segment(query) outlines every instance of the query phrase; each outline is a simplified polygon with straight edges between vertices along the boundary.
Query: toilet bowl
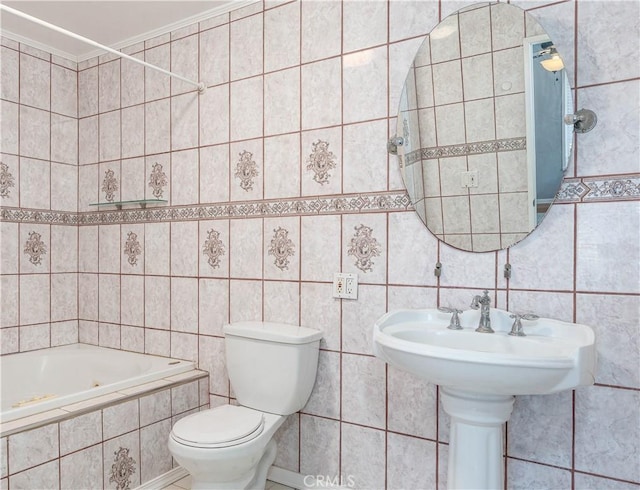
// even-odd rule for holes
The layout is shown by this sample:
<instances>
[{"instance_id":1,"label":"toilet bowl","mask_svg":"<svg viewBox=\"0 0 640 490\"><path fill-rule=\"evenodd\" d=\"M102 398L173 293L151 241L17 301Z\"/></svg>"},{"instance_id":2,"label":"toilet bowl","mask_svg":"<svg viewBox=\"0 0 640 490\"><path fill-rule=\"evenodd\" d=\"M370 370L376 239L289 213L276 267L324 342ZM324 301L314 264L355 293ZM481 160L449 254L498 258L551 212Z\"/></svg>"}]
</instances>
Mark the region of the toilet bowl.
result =
<instances>
[{"instance_id":1,"label":"toilet bowl","mask_svg":"<svg viewBox=\"0 0 640 490\"><path fill-rule=\"evenodd\" d=\"M265 322L245 322L224 326L228 373L231 384L234 388L239 405L223 405L187 416L174 424L169 437L168 447L175 460L192 476L192 490L243 489L264 489L268 470L275 460L277 449L273 436L289 414L297 412L306 404L315 381L321 332L309 328Z\"/></svg>"},{"instance_id":2,"label":"toilet bowl","mask_svg":"<svg viewBox=\"0 0 640 490\"><path fill-rule=\"evenodd\" d=\"M244 407L231 405L223 405L179 420L172 429L169 440L169 449L178 463L192 475L192 490L201 489L219 489L264 488L267 472L276 457L276 447L272 436L285 420L287 416L265 413ZM271 442L271 451L267 450Z\"/></svg>"}]
</instances>

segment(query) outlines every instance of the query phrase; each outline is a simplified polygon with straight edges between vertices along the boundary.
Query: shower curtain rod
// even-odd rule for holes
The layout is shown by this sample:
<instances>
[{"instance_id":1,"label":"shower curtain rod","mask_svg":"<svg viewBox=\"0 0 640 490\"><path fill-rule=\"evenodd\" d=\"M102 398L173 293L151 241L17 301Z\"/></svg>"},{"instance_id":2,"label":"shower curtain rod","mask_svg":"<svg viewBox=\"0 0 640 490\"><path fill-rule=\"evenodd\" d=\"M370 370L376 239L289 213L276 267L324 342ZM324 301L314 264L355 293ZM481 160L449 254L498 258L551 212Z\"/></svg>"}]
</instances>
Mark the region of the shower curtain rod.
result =
<instances>
[{"instance_id":1,"label":"shower curtain rod","mask_svg":"<svg viewBox=\"0 0 640 490\"><path fill-rule=\"evenodd\" d=\"M205 89L205 85L203 82L193 81L182 76L126 54L87 38L55 25L0 3L0 9L45 27L88 44L145 66L167 75L181 80L197 87L199 92L203 93Z\"/></svg>"}]
</instances>

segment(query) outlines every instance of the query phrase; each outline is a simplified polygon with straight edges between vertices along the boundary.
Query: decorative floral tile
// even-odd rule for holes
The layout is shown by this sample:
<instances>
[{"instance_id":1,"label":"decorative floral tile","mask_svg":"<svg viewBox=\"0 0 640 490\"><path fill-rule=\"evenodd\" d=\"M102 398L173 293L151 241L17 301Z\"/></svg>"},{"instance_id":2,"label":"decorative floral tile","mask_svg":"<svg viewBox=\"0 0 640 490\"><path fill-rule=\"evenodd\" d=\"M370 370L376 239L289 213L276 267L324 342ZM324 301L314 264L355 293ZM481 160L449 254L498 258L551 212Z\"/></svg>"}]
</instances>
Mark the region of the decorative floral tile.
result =
<instances>
[{"instance_id":1,"label":"decorative floral tile","mask_svg":"<svg viewBox=\"0 0 640 490\"><path fill-rule=\"evenodd\" d=\"M163 196L164 188L168 183L168 179L166 174L163 170L163 166L158 163L154 163L149 179L148 185L153 190L152 195L157 199L161 199Z\"/></svg>"},{"instance_id":2,"label":"decorative floral tile","mask_svg":"<svg viewBox=\"0 0 640 490\"><path fill-rule=\"evenodd\" d=\"M224 245L220 238L220 233L213 229L212 229L207 232L207 238L204 243L202 249L203 255L208 257L207 263L214 269L220 268L220 257L225 254Z\"/></svg>"},{"instance_id":3,"label":"decorative floral tile","mask_svg":"<svg viewBox=\"0 0 640 490\"><path fill-rule=\"evenodd\" d=\"M142 248L138 238L137 234L133 232L128 232L124 247L124 253L127 257L127 260L130 265L133 266L137 265L138 256L142 253Z\"/></svg>"},{"instance_id":4,"label":"decorative floral tile","mask_svg":"<svg viewBox=\"0 0 640 490\"><path fill-rule=\"evenodd\" d=\"M253 159L253 153L246 151L239 154L240 158L236 166L235 177L240 180L240 187L247 192L253 189L254 181L253 179L258 176L258 168L256 163Z\"/></svg>"},{"instance_id":5,"label":"decorative floral tile","mask_svg":"<svg viewBox=\"0 0 640 490\"><path fill-rule=\"evenodd\" d=\"M120 447L118 451L114 452L115 457L111 469L109 483L116 483L116 490L129 490L131 483L131 477L136 471L136 462L133 458L129 456L129 449L127 448Z\"/></svg>"},{"instance_id":6,"label":"decorative floral tile","mask_svg":"<svg viewBox=\"0 0 640 490\"><path fill-rule=\"evenodd\" d=\"M105 171L105 176L103 180L101 190L104 192L106 201L110 202L114 201L116 191L118 190L118 183L116 178L113 169L109 169Z\"/></svg>"},{"instance_id":7,"label":"decorative floral tile","mask_svg":"<svg viewBox=\"0 0 640 490\"><path fill-rule=\"evenodd\" d=\"M10 188L15 186L15 180L9 169L8 165L0 161L0 197L4 198L9 197L10 193Z\"/></svg>"},{"instance_id":8,"label":"decorative floral tile","mask_svg":"<svg viewBox=\"0 0 640 490\"><path fill-rule=\"evenodd\" d=\"M288 231L280 227L274 230L274 234L267 254L275 256L275 265L281 270L288 269L289 261L289 257L295 255L294 244L292 240L288 238Z\"/></svg>"},{"instance_id":9,"label":"decorative floral tile","mask_svg":"<svg viewBox=\"0 0 640 490\"><path fill-rule=\"evenodd\" d=\"M379 244L373 236L373 230L363 224L359 226L355 226L356 233L351 239L347 255L356 257L356 267L365 272L371 272L374 264L372 258L380 255L380 251Z\"/></svg>"},{"instance_id":10,"label":"decorative floral tile","mask_svg":"<svg viewBox=\"0 0 640 490\"><path fill-rule=\"evenodd\" d=\"M329 171L336 168L336 157L329 149L329 143L326 141L319 140L312 144L313 148L311 153L307 161L307 170L310 170L314 172L313 180L322 185L328 183L330 175Z\"/></svg>"},{"instance_id":11,"label":"decorative floral tile","mask_svg":"<svg viewBox=\"0 0 640 490\"><path fill-rule=\"evenodd\" d=\"M43 241L40 234L34 231L29 232L29 237L26 242L24 248L24 253L29 256L29 260L32 264L37 265L41 265L43 256L47 253L47 247Z\"/></svg>"}]
</instances>

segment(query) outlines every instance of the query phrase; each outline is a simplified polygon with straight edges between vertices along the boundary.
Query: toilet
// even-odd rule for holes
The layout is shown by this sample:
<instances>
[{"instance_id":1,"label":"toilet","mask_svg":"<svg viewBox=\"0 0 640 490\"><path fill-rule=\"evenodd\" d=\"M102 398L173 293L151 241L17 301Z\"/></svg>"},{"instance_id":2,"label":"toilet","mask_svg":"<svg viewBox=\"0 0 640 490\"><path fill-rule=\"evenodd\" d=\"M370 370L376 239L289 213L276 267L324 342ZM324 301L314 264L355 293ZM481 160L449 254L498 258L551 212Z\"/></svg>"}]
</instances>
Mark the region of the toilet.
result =
<instances>
[{"instance_id":1,"label":"toilet","mask_svg":"<svg viewBox=\"0 0 640 490\"><path fill-rule=\"evenodd\" d=\"M192 476L192 490L239 489L264 489L269 468L275 460L277 448L273 435L289 415L302 409L310 396L316 377L321 331L299 326L264 322L240 322L224 326L227 371L238 405L223 405L184 417L174 424L169 437L168 447L175 460Z\"/></svg>"}]
</instances>

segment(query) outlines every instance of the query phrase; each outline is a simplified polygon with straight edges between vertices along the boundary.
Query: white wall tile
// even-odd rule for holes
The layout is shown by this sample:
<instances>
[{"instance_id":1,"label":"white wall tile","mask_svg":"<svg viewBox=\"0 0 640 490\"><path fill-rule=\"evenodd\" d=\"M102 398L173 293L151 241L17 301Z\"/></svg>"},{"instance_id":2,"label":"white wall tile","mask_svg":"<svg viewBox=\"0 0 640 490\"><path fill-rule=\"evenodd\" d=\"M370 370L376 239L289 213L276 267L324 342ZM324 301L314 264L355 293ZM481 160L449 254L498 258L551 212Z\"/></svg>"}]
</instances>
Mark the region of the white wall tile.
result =
<instances>
[{"instance_id":1,"label":"white wall tile","mask_svg":"<svg viewBox=\"0 0 640 490\"><path fill-rule=\"evenodd\" d=\"M249 79L233 82L230 87L230 137L231 141L261 137L263 133L263 76L258 76Z\"/></svg>"},{"instance_id":2,"label":"white wall tile","mask_svg":"<svg viewBox=\"0 0 640 490\"><path fill-rule=\"evenodd\" d=\"M363 121L387 116L387 94L388 90L387 83L387 50L384 46L354 53L343 56L342 72L343 78L342 86L343 90L343 122L346 123ZM354 1L352 5L366 5ZM381 4L381 2L373 2L372 4Z\"/></svg>"},{"instance_id":3,"label":"white wall tile","mask_svg":"<svg viewBox=\"0 0 640 490\"><path fill-rule=\"evenodd\" d=\"M26 54L20 54L20 103L37 108L46 110L50 110L51 66L48 62Z\"/></svg>"},{"instance_id":4,"label":"white wall tile","mask_svg":"<svg viewBox=\"0 0 640 490\"><path fill-rule=\"evenodd\" d=\"M278 71L264 76L264 118L265 122L264 131L265 135L272 135L296 131L300 129L300 70L298 66L294 68Z\"/></svg>"},{"instance_id":5,"label":"white wall tile","mask_svg":"<svg viewBox=\"0 0 640 490\"><path fill-rule=\"evenodd\" d=\"M348 354L342 354L342 383L343 387L342 398L342 420L370 427L384 428L386 424L385 415L386 409L385 398L385 391L386 367L385 363L374 357Z\"/></svg>"},{"instance_id":6,"label":"white wall tile","mask_svg":"<svg viewBox=\"0 0 640 490\"><path fill-rule=\"evenodd\" d=\"M305 63L341 54L342 8L342 3L338 1L327 1L325 2L301 2L301 36L302 40L301 55L301 61Z\"/></svg>"},{"instance_id":7,"label":"white wall tile","mask_svg":"<svg viewBox=\"0 0 640 490\"><path fill-rule=\"evenodd\" d=\"M114 110L120 108L120 59L99 65L98 70L98 85L99 97L98 99L99 109L101 113Z\"/></svg>"},{"instance_id":8,"label":"white wall tile","mask_svg":"<svg viewBox=\"0 0 640 490\"><path fill-rule=\"evenodd\" d=\"M9 468L8 469L10 474L16 473L28 468L54 459L59 456L58 439L58 424L50 424L40 428L22 432L8 437Z\"/></svg>"},{"instance_id":9,"label":"white wall tile","mask_svg":"<svg viewBox=\"0 0 640 490\"><path fill-rule=\"evenodd\" d=\"M198 41L198 34L194 34L171 42L170 44L171 60L171 71L175 72L188 79L195 81L199 81L198 69L199 63ZM186 92L193 91L196 87L181 80L172 77L171 82L171 94L174 95ZM197 25L195 26L195 32L197 33Z\"/></svg>"},{"instance_id":10,"label":"white wall tile","mask_svg":"<svg viewBox=\"0 0 640 490\"><path fill-rule=\"evenodd\" d=\"M390 433L388 437L387 444L387 464L388 468L387 481L390 488L435 488L436 480L436 465L425 465L425 461L433 461L436 456L436 442Z\"/></svg>"},{"instance_id":11,"label":"white wall tile","mask_svg":"<svg viewBox=\"0 0 640 490\"><path fill-rule=\"evenodd\" d=\"M604 476L610 476L629 481L640 482L640 468L635 462L639 450L640 430L637 423L640 404L640 392L597 386L576 390L575 413L575 469Z\"/></svg>"},{"instance_id":12,"label":"white wall tile","mask_svg":"<svg viewBox=\"0 0 640 490\"><path fill-rule=\"evenodd\" d=\"M640 274L640 246L638 240L640 222L637 218L640 212L640 205L636 202L621 202L617 203L588 203L577 208L576 289L585 291L638 293L640 289L638 278ZM624 275L617 274L620 260L624 261L626 271ZM609 249L609 253L603 251Z\"/></svg>"},{"instance_id":13,"label":"white wall tile","mask_svg":"<svg viewBox=\"0 0 640 490\"><path fill-rule=\"evenodd\" d=\"M265 72L281 69L296 65L300 63L300 14L301 4L298 2L293 2L264 12L264 68Z\"/></svg>"},{"instance_id":14,"label":"white wall tile","mask_svg":"<svg viewBox=\"0 0 640 490\"><path fill-rule=\"evenodd\" d=\"M340 452L339 423L338 421L317 417L302 415L300 418L300 440L301 444L300 463L300 472L305 475L321 475L329 477L338 477L339 473L339 456Z\"/></svg>"},{"instance_id":15,"label":"white wall tile","mask_svg":"<svg viewBox=\"0 0 640 490\"><path fill-rule=\"evenodd\" d=\"M301 84L302 88L301 101L301 108L302 129L313 129L342 123L341 106L342 108L341 61L339 57L325 60L303 65L301 71Z\"/></svg>"},{"instance_id":16,"label":"white wall tile","mask_svg":"<svg viewBox=\"0 0 640 490\"><path fill-rule=\"evenodd\" d=\"M208 86L229 82L229 24L220 26L204 31L199 34L200 38L200 74L201 80Z\"/></svg>"},{"instance_id":17,"label":"white wall tile","mask_svg":"<svg viewBox=\"0 0 640 490\"><path fill-rule=\"evenodd\" d=\"M343 481L353 481L355 486L362 488L380 488L384 486L385 472L385 436L383 431L349 424L342 422L341 457L341 474Z\"/></svg>"},{"instance_id":18,"label":"white wall tile","mask_svg":"<svg viewBox=\"0 0 640 490\"><path fill-rule=\"evenodd\" d=\"M252 15L236 22L232 22L230 26L230 38L231 80L236 80L256 75L262 72L263 68L263 15Z\"/></svg>"}]
</instances>

